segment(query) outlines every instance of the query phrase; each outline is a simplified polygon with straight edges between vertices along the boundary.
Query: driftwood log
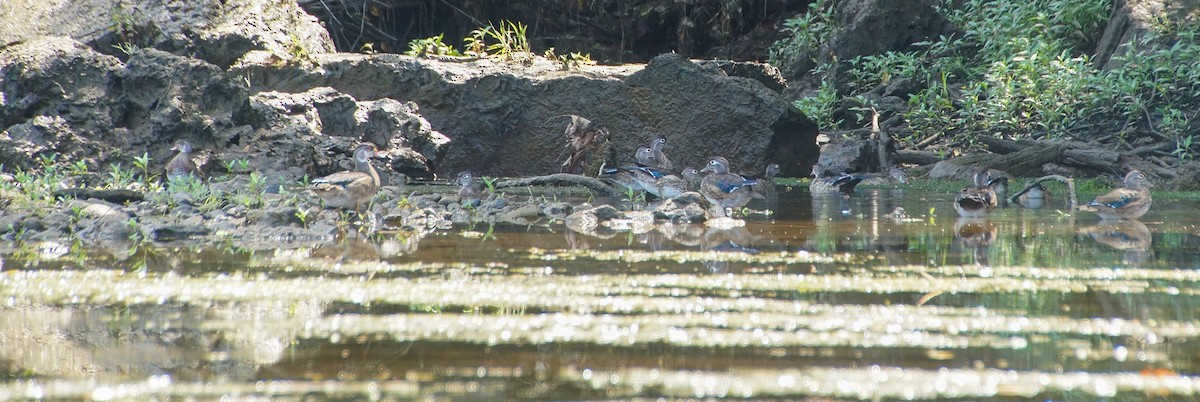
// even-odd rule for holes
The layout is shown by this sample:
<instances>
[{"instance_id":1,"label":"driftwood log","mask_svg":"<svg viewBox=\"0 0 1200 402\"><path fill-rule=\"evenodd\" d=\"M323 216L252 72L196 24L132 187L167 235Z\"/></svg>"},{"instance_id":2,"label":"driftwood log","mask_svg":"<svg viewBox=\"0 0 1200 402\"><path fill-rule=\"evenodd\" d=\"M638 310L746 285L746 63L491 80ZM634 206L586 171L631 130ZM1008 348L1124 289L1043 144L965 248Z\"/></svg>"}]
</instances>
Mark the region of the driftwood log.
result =
<instances>
[{"instance_id":1,"label":"driftwood log","mask_svg":"<svg viewBox=\"0 0 1200 402\"><path fill-rule=\"evenodd\" d=\"M1051 145L1059 145L1063 147L1061 156L1054 161L1065 165L1079 167L1101 172L1121 173L1121 154L1113 150L1096 147L1076 141L1042 141L1024 140L1016 141L984 136L979 138L980 142L986 145L990 151L1002 154L1016 152L1026 149Z\"/></svg>"},{"instance_id":2,"label":"driftwood log","mask_svg":"<svg viewBox=\"0 0 1200 402\"><path fill-rule=\"evenodd\" d=\"M913 169L912 174L938 179L946 178L963 179L970 178L981 166L1003 171L1013 176L1022 177L1038 176L1042 174L1043 165L1060 159L1066 146L1055 144L1047 144L1042 147L1031 147L1007 154L980 154L964 156L939 162L931 166L923 166Z\"/></svg>"}]
</instances>

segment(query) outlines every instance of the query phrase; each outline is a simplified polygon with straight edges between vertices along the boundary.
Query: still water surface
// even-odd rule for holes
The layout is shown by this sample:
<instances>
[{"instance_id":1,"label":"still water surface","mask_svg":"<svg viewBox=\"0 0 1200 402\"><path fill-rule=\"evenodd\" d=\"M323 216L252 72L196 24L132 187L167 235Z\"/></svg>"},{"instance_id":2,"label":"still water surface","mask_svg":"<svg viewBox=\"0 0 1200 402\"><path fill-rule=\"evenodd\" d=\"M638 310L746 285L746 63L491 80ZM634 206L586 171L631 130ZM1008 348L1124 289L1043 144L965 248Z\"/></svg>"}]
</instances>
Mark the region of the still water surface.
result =
<instances>
[{"instance_id":1,"label":"still water surface","mask_svg":"<svg viewBox=\"0 0 1200 402\"><path fill-rule=\"evenodd\" d=\"M1162 200L1139 222L1103 223L1090 214L1066 212L1059 200L1040 210L1005 208L980 221L958 219L946 194L886 189L863 190L849 198L809 196L805 190L781 189L773 199L749 207L774 213L747 217L745 227L721 230L698 225L664 225L645 232L574 233L563 226L461 226L420 235L404 232L345 239L323 247L247 253L196 247L69 250L69 245L33 244L7 248L0 262L0 399L35 397L114 399L223 396L297 398L585 399L647 397L1066 399L1127 398L1193 399L1200 391L1200 208L1192 201Z\"/></svg>"}]
</instances>

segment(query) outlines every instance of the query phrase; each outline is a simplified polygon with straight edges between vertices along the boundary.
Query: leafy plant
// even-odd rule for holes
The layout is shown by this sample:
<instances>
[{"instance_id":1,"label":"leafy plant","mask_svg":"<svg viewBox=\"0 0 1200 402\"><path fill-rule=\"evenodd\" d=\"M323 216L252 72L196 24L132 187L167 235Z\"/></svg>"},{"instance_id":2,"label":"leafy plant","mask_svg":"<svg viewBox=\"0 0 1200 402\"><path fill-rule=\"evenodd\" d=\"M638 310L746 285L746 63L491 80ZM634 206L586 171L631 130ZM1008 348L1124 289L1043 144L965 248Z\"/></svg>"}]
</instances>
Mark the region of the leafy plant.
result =
<instances>
[{"instance_id":1,"label":"leafy plant","mask_svg":"<svg viewBox=\"0 0 1200 402\"><path fill-rule=\"evenodd\" d=\"M557 55L553 47L544 52L543 57L550 60L558 62L562 71L567 71L573 68L578 68L583 64L594 64L595 62L591 59L590 54L581 54L577 52L572 52L562 55Z\"/></svg>"},{"instance_id":2,"label":"leafy plant","mask_svg":"<svg viewBox=\"0 0 1200 402\"><path fill-rule=\"evenodd\" d=\"M811 63L815 61L817 52L821 46L827 44L838 25L833 12L832 1L824 0L818 0L809 4L809 10L802 15L784 21L782 31L784 38L772 44L768 52L768 60L771 64L785 68L799 64Z\"/></svg>"},{"instance_id":3,"label":"leafy plant","mask_svg":"<svg viewBox=\"0 0 1200 402\"><path fill-rule=\"evenodd\" d=\"M474 39L469 43L476 46L484 44L489 37L494 42L486 45L486 54L499 56L509 61L527 62L531 61L531 53L527 35L527 25L523 23L504 20L497 26L491 25L473 30L469 37Z\"/></svg>"},{"instance_id":4,"label":"leafy plant","mask_svg":"<svg viewBox=\"0 0 1200 402\"><path fill-rule=\"evenodd\" d=\"M418 57L445 56L461 56L462 54L451 45L444 43L444 34L440 34L432 37L412 39L409 43L409 48L404 54L409 56Z\"/></svg>"},{"instance_id":5,"label":"leafy plant","mask_svg":"<svg viewBox=\"0 0 1200 402\"><path fill-rule=\"evenodd\" d=\"M296 34L289 35L290 41L286 49L287 53L286 61L291 64L317 65L317 61L312 54Z\"/></svg>"},{"instance_id":6,"label":"leafy plant","mask_svg":"<svg viewBox=\"0 0 1200 402\"><path fill-rule=\"evenodd\" d=\"M837 107L839 97L835 88L827 82L823 82L815 95L799 99L793 102L793 106L800 110L802 113L817 123L819 129L830 129L835 128L841 125L842 121L833 119L833 112Z\"/></svg>"},{"instance_id":7,"label":"leafy plant","mask_svg":"<svg viewBox=\"0 0 1200 402\"><path fill-rule=\"evenodd\" d=\"M135 168L141 171L142 185L147 186L150 182L154 180L154 176L150 174L150 159L147 153L143 153L143 156L135 157L133 163Z\"/></svg>"}]
</instances>

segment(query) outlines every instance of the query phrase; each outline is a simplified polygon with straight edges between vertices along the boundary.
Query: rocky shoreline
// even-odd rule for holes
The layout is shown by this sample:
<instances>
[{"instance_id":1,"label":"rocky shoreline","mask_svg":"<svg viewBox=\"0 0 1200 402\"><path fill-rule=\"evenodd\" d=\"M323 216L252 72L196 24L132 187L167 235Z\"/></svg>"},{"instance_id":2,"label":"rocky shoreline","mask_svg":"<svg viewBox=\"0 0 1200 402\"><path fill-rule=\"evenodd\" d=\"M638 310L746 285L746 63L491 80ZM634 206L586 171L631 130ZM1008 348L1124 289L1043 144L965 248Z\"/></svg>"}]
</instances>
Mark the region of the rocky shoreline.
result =
<instances>
[{"instance_id":1,"label":"rocky shoreline","mask_svg":"<svg viewBox=\"0 0 1200 402\"><path fill-rule=\"evenodd\" d=\"M488 177L542 177L564 171L567 156L581 149L565 116L580 116L605 134L605 141L588 152L587 175L603 161L618 165L632 163L634 150L659 136L668 137L676 166L700 167L711 155L729 158L735 172L758 172L769 163L779 163L783 177L804 177L818 161L831 171L874 171L863 167L905 163L914 176L963 180L982 164L1022 177L1137 168L1180 189L1195 185L1199 167L1189 160L1176 169L1154 157L1166 151L1156 144L1127 155L1074 142L988 139L989 154L950 159L927 151L897 150L888 133L897 125L896 115L825 145L816 124L796 108L784 94L795 95L776 68L764 63L690 59L669 52L642 64L612 65L572 63L532 54L515 57L414 57L370 52L338 54L322 24L291 2L110 2L86 0L63 7L42 4L0 15L0 190L0 236L11 241L52 239L241 242L255 246L289 242L324 241L350 228L356 232L362 219L322 208L301 191L311 179L350 168L350 150L360 142L372 142L388 153L388 159L377 165L384 186L368 220L392 230L420 230L468 221L518 223L561 221L581 227L595 226L569 216L583 209L608 217L613 212L542 197L499 198L474 209L463 208L445 186L405 186L412 180L440 182L464 170ZM196 162L209 181L206 186L170 191L158 180L177 140L193 143ZM658 219L703 221L703 201L694 197L672 201ZM878 102L902 104L905 80L897 79L880 88ZM621 191L592 188L582 199L608 196L619 203ZM866 4L863 13L882 12L884 5ZM845 30L871 31L869 26L848 25Z\"/></svg>"}]
</instances>

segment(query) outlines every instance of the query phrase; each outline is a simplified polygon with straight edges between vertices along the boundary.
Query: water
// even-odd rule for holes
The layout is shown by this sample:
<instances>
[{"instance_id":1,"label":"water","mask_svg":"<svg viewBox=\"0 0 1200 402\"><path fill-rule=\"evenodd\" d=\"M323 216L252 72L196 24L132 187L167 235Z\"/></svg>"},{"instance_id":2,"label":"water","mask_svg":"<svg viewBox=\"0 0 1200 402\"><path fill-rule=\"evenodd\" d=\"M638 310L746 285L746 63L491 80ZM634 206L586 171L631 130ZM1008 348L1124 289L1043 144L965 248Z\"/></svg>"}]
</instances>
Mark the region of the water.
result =
<instances>
[{"instance_id":1,"label":"water","mask_svg":"<svg viewBox=\"0 0 1200 402\"><path fill-rule=\"evenodd\" d=\"M1200 308L1200 218L1195 201L1161 200L1142 221L1103 226L1093 215L1063 211L1061 200L1039 210L1006 208L983 220L958 220L945 193L863 189L848 200L781 189L775 199L749 207L774 213L750 216L742 228L719 230L697 225L666 225L641 233L616 231L600 236L571 232L562 225L461 227L429 233L391 232L345 239L322 247L249 253L230 248L109 246L86 249L53 243L15 245L5 250L0 275L0 399L32 397L114 399L239 397L401 399L581 399L651 397L1067 399L1193 397L1200 391Z\"/></svg>"}]
</instances>

